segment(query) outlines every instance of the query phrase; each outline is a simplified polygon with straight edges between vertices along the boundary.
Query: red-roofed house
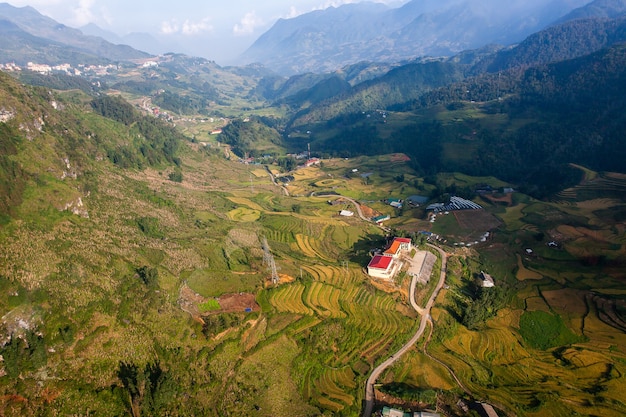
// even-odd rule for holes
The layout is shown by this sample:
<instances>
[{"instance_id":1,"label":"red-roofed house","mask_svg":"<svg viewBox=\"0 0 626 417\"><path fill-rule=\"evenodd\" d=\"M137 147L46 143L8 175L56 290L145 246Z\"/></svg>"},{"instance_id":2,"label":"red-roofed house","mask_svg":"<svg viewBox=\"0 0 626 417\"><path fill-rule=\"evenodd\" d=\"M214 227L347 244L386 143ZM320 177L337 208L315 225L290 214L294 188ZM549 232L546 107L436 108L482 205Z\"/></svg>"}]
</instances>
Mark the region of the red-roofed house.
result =
<instances>
[{"instance_id":1,"label":"red-roofed house","mask_svg":"<svg viewBox=\"0 0 626 417\"><path fill-rule=\"evenodd\" d=\"M368 265L368 275L378 278L388 279L392 278L400 264L401 263L397 261L401 252L410 250L412 247L410 238L394 238L391 244L382 254L374 256Z\"/></svg>"},{"instance_id":2,"label":"red-roofed house","mask_svg":"<svg viewBox=\"0 0 626 417\"><path fill-rule=\"evenodd\" d=\"M368 275L379 278L390 278L395 270L395 260L393 257L381 255L377 255L372 258L367 267L368 269Z\"/></svg>"}]
</instances>

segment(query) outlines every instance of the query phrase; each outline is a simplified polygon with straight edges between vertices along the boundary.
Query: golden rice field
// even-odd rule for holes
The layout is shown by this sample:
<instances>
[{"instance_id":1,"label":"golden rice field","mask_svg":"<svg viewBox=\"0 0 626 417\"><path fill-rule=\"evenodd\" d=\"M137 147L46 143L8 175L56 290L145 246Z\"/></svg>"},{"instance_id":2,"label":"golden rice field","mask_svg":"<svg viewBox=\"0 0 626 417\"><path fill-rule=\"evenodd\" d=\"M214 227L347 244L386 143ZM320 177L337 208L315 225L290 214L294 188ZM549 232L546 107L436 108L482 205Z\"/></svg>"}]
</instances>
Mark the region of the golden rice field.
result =
<instances>
[{"instance_id":1,"label":"golden rice field","mask_svg":"<svg viewBox=\"0 0 626 417\"><path fill-rule=\"evenodd\" d=\"M394 379L389 382L398 382L421 388L428 388L446 390L452 390L458 386L446 368L423 353L413 351L404 359L392 368L386 379Z\"/></svg>"},{"instance_id":2,"label":"golden rice field","mask_svg":"<svg viewBox=\"0 0 626 417\"><path fill-rule=\"evenodd\" d=\"M255 210L244 207L240 207L230 211L227 214L230 219L234 221L243 222L255 222L260 218L261 214L258 210Z\"/></svg>"}]
</instances>

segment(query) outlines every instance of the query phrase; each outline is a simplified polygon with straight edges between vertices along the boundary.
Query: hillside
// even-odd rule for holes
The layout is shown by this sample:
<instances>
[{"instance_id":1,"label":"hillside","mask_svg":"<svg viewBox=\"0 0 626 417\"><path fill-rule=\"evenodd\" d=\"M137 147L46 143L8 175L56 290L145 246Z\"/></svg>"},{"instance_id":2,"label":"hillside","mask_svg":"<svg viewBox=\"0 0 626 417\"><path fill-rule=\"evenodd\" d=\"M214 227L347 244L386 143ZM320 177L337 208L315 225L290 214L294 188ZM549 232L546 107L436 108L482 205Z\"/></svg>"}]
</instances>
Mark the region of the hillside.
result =
<instances>
[{"instance_id":1,"label":"hillside","mask_svg":"<svg viewBox=\"0 0 626 417\"><path fill-rule=\"evenodd\" d=\"M206 146L184 139L170 126L151 116L144 116L119 97L102 95L95 98L76 90L59 93L20 84L0 73L2 104L0 176L3 195L0 231L0 275L2 326L0 381L0 408L16 415L38 415L42 408L58 414L90 413L97 415L212 415L224 412L246 415L257 408L269 416L303 415L320 416L325 412L359 414L362 381L373 363L400 344L395 334L410 331L414 324L409 310L396 302L397 297L364 283L358 262L339 268L337 259L348 259L355 243L382 239L376 227L339 220L325 201L299 201L287 198L270 182L266 170L226 160L214 142ZM274 288L267 279L260 236L266 236L281 270L282 287Z\"/></svg>"},{"instance_id":2,"label":"hillside","mask_svg":"<svg viewBox=\"0 0 626 417\"><path fill-rule=\"evenodd\" d=\"M388 106L385 112L371 110L385 106L363 106L364 113L352 108L329 122L303 124L299 129L307 129L313 132L307 140L319 151L344 156L398 151L407 153L414 159L415 167L422 172L463 171L473 175L494 175L516 183L539 198L555 191L575 178L576 174L567 168L567 163L574 162L601 170L622 171L624 121L620 111L626 105L623 101L624 47L620 45L581 58L523 70L517 69L471 78L428 92L404 105ZM312 108L307 114L324 114L327 118L339 102L319 109ZM297 134L290 139L293 147L300 146ZM365 95L369 100L390 95ZM296 120L305 121L307 116L302 114ZM366 92L377 91L369 87Z\"/></svg>"},{"instance_id":3,"label":"hillside","mask_svg":"<svg viewBox=\"0 0 626 417\"><path fill-rule=\"evenodd\" d=\"M81 78L66 74L0 73L0 415L351 417L363 414L366 381L378 364L395 361L376 381L375 410L388 406L455 417L470 417L480 402L494 405L500 415L527 417L586 415L613 417L626 415L626 165L626 51L624 19L579 19L533 34L513 48L491 45L447 58L380 64L362 62L323 74L311 72L284 78L259 65L223 68L208 60L170 53L145 64L126 63ZM366 264L396 237L410 237L415 246L403 255L399 273L385 280L368 276ZM437 14L441 1L410 1L392 17L406 27L414 21L412 13ZM4 22L7 44L31 40L40 54L52 47L11 22ZM410 300L413 277L406 262L416 255L429 260L430 276L418 274L414 300ZM445 284L428 315L416 307L425 306L443 272ZM423 325L424 337L398 352ZM54 42L61 51L79 54L73 48ZM388 7L370 4L368 14ZM462 210L449 203L465 199ZM378 227L373 216L388 218ZM482 285L487 273L494 287Z\"/></svg>"},{"instance_id":4,"label":"hillside","mask_svg":"<svg viewBox=\"0 0 626 417\"><path fill-rule=\"evenodd\" d=\"M405 102L416 100L427 91L470 77L478 77L486 73L496 73L508 70L518 72L524 68L566 60L586 55L615 44L626 41L626 18L615 19L588 19L578 20L554 26L531 35L515 47L498 49L487 47L472 51L466 51L449 59L423 60L404 64L391 69L385 74L358 84L348 91L337 90L336 94L316 105L306 106L306 110L297 113L289 123L296 128L304 123L313 123L360 111L373 111L379 109L390 109ZM298 110L298 100L290 100L291 104ZM474 99L485 99L474 96ZM506 83L503 76L502 83Z\"/></svg>"}]
</instances>

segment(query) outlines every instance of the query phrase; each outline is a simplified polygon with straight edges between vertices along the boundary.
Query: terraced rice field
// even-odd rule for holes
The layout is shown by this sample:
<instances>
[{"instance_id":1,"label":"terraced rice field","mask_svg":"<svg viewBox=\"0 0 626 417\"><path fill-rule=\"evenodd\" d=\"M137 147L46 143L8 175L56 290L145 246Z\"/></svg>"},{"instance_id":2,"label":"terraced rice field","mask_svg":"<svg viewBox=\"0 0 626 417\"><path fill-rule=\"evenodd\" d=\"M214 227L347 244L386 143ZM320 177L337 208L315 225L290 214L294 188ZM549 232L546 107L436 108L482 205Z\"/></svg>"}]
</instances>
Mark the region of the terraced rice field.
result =
<instances>
[{"instance_id":1,"label":"terraced rice field","mask_svg":"<svg viewBox=\"0 0 626 417\"><path fill-rule=\"evenodd\" d=\"M322 244L319 240L308 235L300 234L296 234L295 236L296 240L296 244L292 244L292 249L300 252L309 258L320 259L324 260L328 262L333 262L336 258L332 258L332 253L328 255L328 252L322 248Z\"/></svg>"},{"instance_id":2,"label":"terraced rice field","mask_svg":"<svg viewBox=\"0 0 626 417\"><path fill-rule=\"evenodd\" d=\"M245 222L252 222L256 221L260 218L261 214L259 211L251 209L244 207L240 207L230 211L227 214L230 219L234 221Z\"/></svg>"},{"instance_id":3,"label":"terraced rice field","mask_svg":"<svg viewBox=\"0 0 626 417\"><path fill-rule=\"evenodd\" d=\"M268 297L269 304L279 312L296 314L304 316L290 325L290 333L295 334L305 331L314 331L316 326L328 320L341 319L343 333L340 343L336 344L334 355L325 361L325 365L332 367L323 372L310 370L303 378L302 392L305 398L310 398L323 408L332 412L337 412L354 403L355 373L349 365L362 360L371 365L396 347L404 339L397 336L408 334L415 325L415 321L398 313L394 298L386 294L364 288L357 277L360 275L351 270L346 278L344 269L336 266L302 266L315 280L305 283L295 282L272 289Z\"/></svg>"},{"instance_id":4,"label":"terraced rice field","mask_svg":"<svg viewBox=\"0 0 626 417\"><path fill-rule=\"evenodd\" d=\"M297 283L287 285L283 285L273 291L269 300L272 305L280 312L287 312L299 314L309 315L313 314L313 310L305 305L303 301L303 294L306 288L304 285Z\"/></svg>"}]
</instances>

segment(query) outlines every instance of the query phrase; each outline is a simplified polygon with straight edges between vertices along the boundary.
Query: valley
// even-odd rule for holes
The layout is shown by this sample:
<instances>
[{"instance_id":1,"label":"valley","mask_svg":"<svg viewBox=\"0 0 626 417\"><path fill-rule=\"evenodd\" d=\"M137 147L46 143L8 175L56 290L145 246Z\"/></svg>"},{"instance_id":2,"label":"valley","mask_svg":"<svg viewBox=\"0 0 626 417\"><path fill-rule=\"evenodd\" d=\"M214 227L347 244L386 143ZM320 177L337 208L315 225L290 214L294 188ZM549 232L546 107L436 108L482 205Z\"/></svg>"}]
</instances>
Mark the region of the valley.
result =
<instances>
[{"instance_id":1,"label":"valley","mask_svg":"<svg viewBox=\"0 0 626 417\"><path fill-rule=\"evenodd\" d=\"M353 63L332 70L283 76L257 64L224 68L209 60L171 52L155 58L118 44L97 52L47 42L6 20L0 88L0 413L7 416L343 416L432 415L455 417L485 415L490 406L498 416L620 416L626 414L626 167L626 75L625 16L619 14L553 24L512 46L494 45L453 55L398 61ZM594 1L596 8L578 10L579 14L614 9ZM59 27L57 36L81 38L69 28ZM27 68L26 57L42 65ZM19 11L40 18L33 8ZM388 9L378 4L370 13Z\"/></svg>"}]
</instances>

